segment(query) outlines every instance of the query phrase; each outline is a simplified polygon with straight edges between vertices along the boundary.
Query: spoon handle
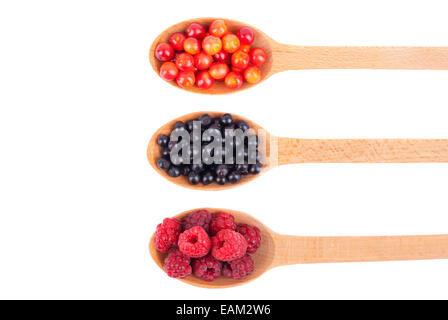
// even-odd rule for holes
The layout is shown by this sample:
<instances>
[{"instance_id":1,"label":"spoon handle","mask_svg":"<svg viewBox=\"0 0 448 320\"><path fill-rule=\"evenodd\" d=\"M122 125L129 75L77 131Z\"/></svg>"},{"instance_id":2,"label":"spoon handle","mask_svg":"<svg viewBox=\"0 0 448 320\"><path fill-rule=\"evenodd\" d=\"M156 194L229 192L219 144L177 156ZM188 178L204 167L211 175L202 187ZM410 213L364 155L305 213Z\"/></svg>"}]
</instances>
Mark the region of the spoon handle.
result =
<instances>
[{"instance_id":1,"label":"spoon handle","mask_svg":"<svg viewBox=\"0 0 448 320\"><path fill-rule=\"evenodd\" d=\"M280 44L273 47L273 53L274 61L273 70L277 72L288 70L309 69L409 69L414 70L421 69L448 70L448 47L336 47L296 46Z\"/></svg>"},{"instance_id":2,"label":"spoon handle","mask_svg":"<svg viewBox=\"0 0 448 320\"><path fill-rule=\"evenodd\" d=\"M278 165L297 163L405 163L428 162L448 162L448 139L338 139L330 140L308 139L278 138Z\"/></svg>"},{"instance_id":3,"label":"spoon handle","mask_svg":"<svg viewBox=\"0 0 448 320\"><path fill-rule=\"evenodd\" d=\"M305 263L359 262L376 261L405 260L448 259L448 235L393 236L365 237L300 237L294 236L278 235L275 245L277 251L272 266Z\"/></svg>"}]
</instances>

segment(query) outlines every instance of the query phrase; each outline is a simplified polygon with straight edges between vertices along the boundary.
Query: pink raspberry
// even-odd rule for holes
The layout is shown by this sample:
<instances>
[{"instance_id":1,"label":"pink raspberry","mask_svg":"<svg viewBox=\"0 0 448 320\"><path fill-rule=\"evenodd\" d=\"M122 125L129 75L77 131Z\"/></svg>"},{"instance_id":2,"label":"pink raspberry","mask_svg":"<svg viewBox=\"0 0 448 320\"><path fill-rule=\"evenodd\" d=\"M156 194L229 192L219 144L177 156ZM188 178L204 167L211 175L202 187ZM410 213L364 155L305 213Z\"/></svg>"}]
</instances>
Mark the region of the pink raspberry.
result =
<instances>
[{"instance_id":1,"label":"pink raspberry","mask_svg":"<svg viewBox=\"0 0 448 320\"><path fill-rule=\"evenodd\" d=\"M162 223L157 226L156 233L154 240L155 246L157 250L163 252L167 252L173 245L177 243L179 235L181 231L181 227L180 223L177 219L165 218Z\"/></svg>"},{"instance_id":2,"label":"pink raspberry","mask_svg":"<svg viewBox=\"0 0 448 320\"><path fill-rule=\"evenodd\" d=\"M254 269L254 263L252 259L249 255L245 255L245 256L239 259L226 263L223 267L222 272L224 276L229 277L235 279L242 279L244 278L251 273Z\"/></svg>"},{"instance_id":3,"label":"pink raspberry","mask_svg":"<svg viewBox=\"0 0 448 320\"><path fill-rule=\"evenodd\" d=\"M208 234L209 230L209 226L211 219L212 218L211 213L206 210L200 210L195 212L191 213L182 219L182 226L184 231L189 229L195 226L201 226Z\"/></svg>"},{"instance_id":4,"label":"pink raspberry","mask_svg":"<svg viewBox=\"0 0 448 320\"><path fill-rule=\"evenodd\" d=\"M241 234L243 235L247 242L248 243L247 252L248 253L252 254L256 252L261 243L261 236L260 231L257 227L248 225L246 224L240 224L239 226L238 224L236 231Z\"/></svg>"},{"instance_id":5,"label":"pink raspberry","mask_svg":"<svg viewBox=\"0 0 448 320\"><path fill-rule=\"evenodd\" d=\"M170 277L177 278L184 278L189 276L192 272L192 268L190 265L190 258L178 250L174 250L168 254L164 261L164 269Z\"/></svg>"},{"instance_id":6,"label":"pink raspberry","mask_svg":"<svg viewBox=\"0 0 448 320\"><path fill-rule=\"evenodd\" d=\"M207 255L210 250L211 246L211 241L208 235L203 228L199 226L195 226L190 229L183 232L179 237L178 244L180 251L190 257L199 258Z\"/></svg>"},{"instance_id":7,"label":"pink raspberry","mask_svg":"<svg viewBox=\"0 0 448 320\"><path fill-rule=\"evenodd\" d=\"M215 213L213 214L212 219L210 223L210 233L211 235L215 235L221 230L227 229L234 230L236 229L236 225L233 216L227 213L223 212L218 212L220 213Z\"/></svg>"},{"instance_id":8,"label":"pink raspberry","mask_svg":"<svg viewBox=\"0 0 448 320\"><path fill-rule=\"evenodd\" d=\"M221 275L222 266L222 262L215 259L212 255L208 255L208 256L193 260L192 265L194 275L207 281L212 281Z\"/></svg>"},{"instance_id":9,"label":"pink raspberry","mask_svg":"<svg viewBox=\"0 0 448 320\"><path fill-rule=\"evenodd\" d=\"M211 240L212 242L212 255L217 259L221 261L230 261L238 259L244 256L246 252L247 248L247 242L243 236L239 233L229 229L219 231Z\"/></svg>"}]
</instances>

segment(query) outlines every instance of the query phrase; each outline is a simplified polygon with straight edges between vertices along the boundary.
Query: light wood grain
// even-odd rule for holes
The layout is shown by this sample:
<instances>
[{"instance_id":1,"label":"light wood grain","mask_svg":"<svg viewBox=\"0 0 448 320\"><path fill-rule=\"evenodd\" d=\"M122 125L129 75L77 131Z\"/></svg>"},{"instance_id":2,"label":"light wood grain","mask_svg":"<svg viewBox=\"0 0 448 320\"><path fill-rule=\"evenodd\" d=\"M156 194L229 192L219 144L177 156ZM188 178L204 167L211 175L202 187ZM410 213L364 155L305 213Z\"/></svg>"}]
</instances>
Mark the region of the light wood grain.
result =
<instances>
[{"instance_id":1,"label":"light wood grain","mask_svg":"<svg viewBox=\"0 0 448 320\"><path fill-rule=\"evenodd\" d=\"M448 162L448 140L440 139L359 139L323 140L283 138L278 138L278 161L279 165L296 163L305 163L309 162L320 163L405 163L428 162Z\"/></svg>"},{"instance_id":2,"label":"light wood grain","mask_svg":"<svg viewBox=\"0 0 448 320\"><path fill-rule=\"evenodd\" d=\"M152 167L167 180L180 186L197 190L219 191L243 185L259 177L270 170L280 165L299 163L428 163L433 162L448 163L448 139L326 139L303 139L275 137L262 127L249 119L233 114L235 120L245 120L258 133L262 129L266 136L266 144L265 161L262 172L257 175L250 175L242 176L240 183L219 185L214 182L205 186L201 184L195 185L190 185L184 176L173 178L157 167L157 160L161 154L161 148L157 144L157 137L161 134L169 134L175 122L196 119L202 114L207 113L214 117L221 116L223 112L202 111L188 114L177 118L164 125L155 132L149 142L147 150L147 158Z\"/></svg>"},{"instance_id":3,"label":"light wood grain","mask_svg":"<svg viewBox=\"0 0 448 320\"><path fill-rule=\"evenodd\" d=\"M260 30L243 22L222 18L215 18L207 17L187 20L172 26L165 30L153 41L149 53L149 60L154 70L158 75L161 64L154 56L155 47L161 42L167 42L170 35L176 32L184 32L190 23L197 22L208 28L211 22L216 19L224 19L230 30L235 33L243 26L251 27L255 33L255 40L251 47L259 47L264 49L268 56L267 62L261 67L262 75L260 82L279 72L290 70L315 69L373 69L448 70L448 47L341 47L303 46L297 46L278 43ZM254 86L245 82L239 90L228 89L223 82L215 82L214 86L206 91L195 86L185 89L178 87L175 81L167 82L178 88L196 93L211 94L226 94L250 88Z\"/></svg>"},{"instance_id":4,"label":"light wood grain","mask_svg":"<svg viewBox=\"0 0 448 320\"><path fill-rule=\"evenodd\" d=\"M275 43L272 48L274 61L271 72L275 73L290 70L315 69L385 69L420 70L424 69L429 70L448 70L448 47L326 47L294 46Z\"/></svg>"},{"instance_id":5,"label":"light wood grain","mask_svg":"<svg viewBox=\"0 0 448 320\"><path fill-rule=\"evenodd\" d=\"M375 237L306 237L283 235L274 232L252 216L240 211L217 208L200 208L182 212L174 217L180 219L193 211L206 209L212 212L224 211L233 215L238 223L243 223L254 225L260 229L262 240L261 245L257 251L252 257L255 264L255 269L246 279L238 280L221 277L212 282L207 282L194 276L179 281L192 285L207 288L223 288L241 285L258 278L264 273L275 267L294 264L323 263L352 262L361 262L405 260L448 259L448 235L387 236ZM166 255L157 251L154 245L154 233L149 244L149 250L152 257L158 266L163 270L163 261Z\"/></svg>"}]
</instances>

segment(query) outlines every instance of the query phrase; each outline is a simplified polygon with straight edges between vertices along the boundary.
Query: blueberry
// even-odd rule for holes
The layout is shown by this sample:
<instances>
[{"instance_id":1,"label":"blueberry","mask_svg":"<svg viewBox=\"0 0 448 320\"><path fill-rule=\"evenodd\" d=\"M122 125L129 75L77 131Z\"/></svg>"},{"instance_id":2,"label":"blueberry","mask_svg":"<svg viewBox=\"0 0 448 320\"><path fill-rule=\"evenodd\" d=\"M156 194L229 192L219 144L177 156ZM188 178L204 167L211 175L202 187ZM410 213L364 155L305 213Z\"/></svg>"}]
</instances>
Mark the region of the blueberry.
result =
<instances>
[{"instance_id":1,"label":"blueberry","mask_svg":"<svg viewBox=\"0 0 448 320\"><path fill-rule=\"evenodd\" d=\"M213 119L212 118L209 114L202 114L199 119L199 120L201 123L202 127L207 127L212 124Z\"/></svg>"},{"instance_id":2,"label":"blueberry","mask_svg":"<svg viewBox=\"0 0 448 320\"><path fill-rule=\"evenodd\" d=\"M191 167L191 171L198 173L203 171L204 169L204 164L202 163L198 163L200 164L192 164Z\"/></svg>"},{"instance_id":3,"label":"blueberry","mask_svg":"<svg viewBox=\"0 0 448 320\"><path fill-rule=\"evenodd\" d=\"M173 127L174 129L178 129L181 128L186 129L186 127L185 123L181 121L177 121L174 125Z\"/></svg>"},{"instance_id":4,"label":"blueberry","mask_svg":"<svg viewBox=\"0 0 448 320\"><path fill-rule=\"evenodd\" d=\"M188 182L193 185L195 185L199 183L201 179L200 174L195 172L190 172L190 174L188 176Z\"/></svg>"},{"instance_id":5,"label":"blueberry","mask_svg":"<svg viewBox=\"0 0 448 320\"><path fill-rule=\"evenodd\" d=\"M249 174L248 173L249 165L246 163L242 164L236 164L235 167L235 171L243 175Z\"/></svg>"},{"instance_id":6,"label":"blueberry","mask_svg":"<svg viewBox=\"0 0 448 320\"><path fill-rule=\"evenodd\" d=\"M169 159L170 155L170 150L167 148L163 148L161 153L162 157Z\"/></svg>"},{"instance_id":7,"label":"blueberry","mask_svg":"<svg viewBox=\"0 0 448 320\"><path fill-rule=\"evenodd\" d=\"M195 120L189 120L186 124L186 129L191 133L193 130L193 121Z\"/></svg>"},{"instance_id":8,"label":"blueberry","mask_svg":"<svg viewBox=\"0 0 448 320\"><path fill-rule=\"evenodd\" d=\"M173 177L177 177L180 176L181 172L180 168L177 166L171 165L168 170L167 172L169 176Z\"/></svg>"},{"instance_id":9,"label":"blueberry","mask_svg":"<svg viewBox=\"0 0 448 320\"><path fill-rule=\"evenodd\" d=\"M233 116L231 114L227 113L223 115L220 120L221 124L225 126L229 125L233 123Z\"/></svg>"},{"instance_id":10,"label":"blueberry","mask_svg":"<svg viewBox=\"0 0 448 320\"><path fill-rule=\"evenodd\" d=\"M223 177L227 176L227 175L229 171L227 165L223 164L221 164L216 167L215 172L218 178L219 177Z\"/></svg>"},{"instance_id":11,"label":"blueberry","mask_svg":"<svg viewBox=\"0 0 448 320\"><path fill-rule=\"evenodd\" d=\"M227 178L228 178L229 182L234 183L236 183L240 181L241 177L241 176L238 172L234 171L230 173Z\"/></svg>"},{"instance_id":12,"label":"blueberry","mask_svg":"<svg viewBox=\"0 0 448 320\"><path fill-rule=\"evenodd\" d=\"M183 165L180 169L182 175L184 176L188 176L191 170L190 165Z\"/></svg>"},{"instance_id":13,"label":"blueberry","mask_svg":"<svg viewBox=\"0 0 448 320\"><path fill-rule=\"evenodd\" d=\"M166 147L167 146L170 139L167 135L161 134L160 134L157 139L158 146L159 145L163 147Z\"/></svg>"},{"instance_id":14,"label":"blueberry","mask_svg":"<svg viewBox=\"0 0 448 320\"><path fill-rule=\"evenodd\" d=\"M208 171L202 175L202 183L205 185L207 185L213 182L214 180L214 174L210 171Z\"/></svg>"},{"instance_id":15,"label":"blueberry","mask_svg":"<svg viewBox=\"0 0 448 320\"><path fill-rule=\"evenodd\" d=\"M237 122L236 127L238 129L240 129L244 132L249 129L249 126L247 122L242 120Z\"/></svg>"},{"instance_id":16,"label":"blueberry","mask_svg":"<svg viewBox=\"0 0 448 320\"><path fill-rule=\"evenodd\" d=\"M159 158L157 161L157 167L162 170L166 170L169 169L169 168L171 164L169 160L165 158Z\"/></svg>"},{"instance_id":17,"label":"blueberry","mask_svg":"<svg viewBox=\"0 0 448 320\"><path fill-rule=\"evenodd\" d=\"M224 175L224 177L217 176L215 180L217 184L222 185L226 184L227 180L227 179Z\"/></svg>"},{"instance_id":18,"label":"blueberry","mask_svg":"<svg viewBox=\"0 0 448 320\"><path fill-rule=\"evenodd\" d=\"M262 168L261 164L257 163L258 164L253 164L249 165L249 173L253 174L255 175L260 173L262 169Z\"/></svg>"}]
</instances>

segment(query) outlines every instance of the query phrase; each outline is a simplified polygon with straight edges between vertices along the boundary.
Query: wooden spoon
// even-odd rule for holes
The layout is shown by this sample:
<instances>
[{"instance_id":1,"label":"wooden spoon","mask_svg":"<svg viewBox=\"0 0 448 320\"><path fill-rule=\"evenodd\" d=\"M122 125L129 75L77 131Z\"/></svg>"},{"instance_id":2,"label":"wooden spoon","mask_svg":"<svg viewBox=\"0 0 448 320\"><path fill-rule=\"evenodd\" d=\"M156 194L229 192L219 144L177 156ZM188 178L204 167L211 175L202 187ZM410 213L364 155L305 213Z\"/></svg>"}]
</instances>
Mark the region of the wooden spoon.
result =
<instances>
[{"instance_id":1,"label":"wooden spoon","mask_svg":"<svg viewBox=\"0 0 448 320\"><path fill-rule=\"evenodd\" d=\"M237 223L243 223L256 226L260 229L262 240L260 247L255 254L251 255L255 265L254 271L244 280L235 280L222 276L211 282L192 276L180 280L191 285L208 288L222 288L242 285L257 278L267 271L278 266L295 264L349 262L360 262L406 260L448 259L448 235L391 236L367 237L303 237L277 234L248 214L238 211L226 209L206 208L201 208L183 212L173 218L179 219L192 212L199 210L208 210L212 212L224 211L233 215ZM153 259L159 267L163 269L163 262L166 255L156 250L154 243L154 233L149 244L149 250Z\"/></svg>"},{"instance_id":2,"label":"wooden spoon","mask_svg":"<svg viewBox=\"0 0 448 320\"><path fill-rule=\"evenodd\" d=\"M258 29L241 22L220 18L197 18L181 22L165 30L156 38L151 46L149 54L150 63L157 74L162 63L155 58L154 52L157 45L161 42L168 42L170 35L176 32L184 32L190 23L197 22L208 28L211 22L216 19L221 19L225 20L229 30L235 33L243 26L251 27L255 33L255 39L251 47L259 47L264 49L268 56L268 60L262 67L262 81L276 73L288 70L315 69L421 69L448 70L448 47L365 47L297 46L282 44L275 41ZM186 90L198 93L217 94L223 94L235 92L236 90L228 89L223 82L215 82L214 86L206 91L194 86ZM245 82L239 90L243 90L254 86ZM175 81L171 81L170 84L178 87Z\"/></svg>"},{"instance_id":3,"label":"wooden spoon","mask_svg":"<svg viewBox=\"0 0 448 320\"><path fill-rule=\"evenodd\" d=\"M219 117L224 113L203 111L187 114L169 122L157 130L149 141L147 152L148 161L156 171L169 181L178 185L192 189L203 190L220 190L232 188L246 183L256 178L267 171L280 165L300 163L408 163L431 162L448 162L448 139L334 139L330 140L320 139L300 139L276 137L272 135L260 126L249 119L233 114L235 121L244 120L249 123L249 126L257 132L264 130L266 139L261 139L261 144L265 140L266 149L265 158L266 162L261 173L257 175L244 175L239 183L220 185L214 183L207 185L190 185L184 176L175 178L171 177L157 167L157 161L161 155L161 148L157 143L157 137L161 134L169 135L175 122L180 121L186 122L193 119L197 119L202 114L207 113L213 117Z\"/></svg>"}]
</instances>

